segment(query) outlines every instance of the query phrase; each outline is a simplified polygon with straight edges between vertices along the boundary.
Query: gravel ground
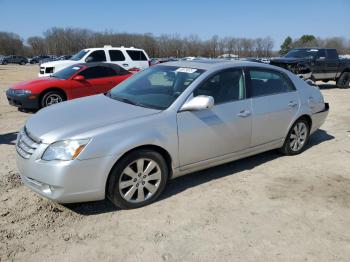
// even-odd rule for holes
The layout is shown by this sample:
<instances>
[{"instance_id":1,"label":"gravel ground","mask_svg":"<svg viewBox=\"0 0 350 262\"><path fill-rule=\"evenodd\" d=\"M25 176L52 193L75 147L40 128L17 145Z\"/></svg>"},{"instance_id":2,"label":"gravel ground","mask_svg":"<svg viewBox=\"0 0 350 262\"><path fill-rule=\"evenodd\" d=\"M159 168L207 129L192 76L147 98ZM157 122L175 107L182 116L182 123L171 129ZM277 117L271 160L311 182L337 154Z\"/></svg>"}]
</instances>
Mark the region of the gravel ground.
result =
<instances>
[{"instance_id":1,"label":"gravel ground","mask_svg":"<svg viewBox=\"0 0 350 262\"><path fill-rule=\"evenodd\" d=\"M4 92L11 84L36 77L38 66L0 66L0 261L185 261L350 261L350 232L349 228L350 204L350 89L339 89L330 84L322 84L321 89L331 108L327 121L319 131L312 136L307 150L299 156L285 157L273 151L192 174L171 181L161 199L152 205L135 210L122 211L115 208L107 201L62 206L40 197L21 184L14 159L15 152L14 143L19 128L31 114L23 113L8 105Z\"/></svg>"}]
</instances>

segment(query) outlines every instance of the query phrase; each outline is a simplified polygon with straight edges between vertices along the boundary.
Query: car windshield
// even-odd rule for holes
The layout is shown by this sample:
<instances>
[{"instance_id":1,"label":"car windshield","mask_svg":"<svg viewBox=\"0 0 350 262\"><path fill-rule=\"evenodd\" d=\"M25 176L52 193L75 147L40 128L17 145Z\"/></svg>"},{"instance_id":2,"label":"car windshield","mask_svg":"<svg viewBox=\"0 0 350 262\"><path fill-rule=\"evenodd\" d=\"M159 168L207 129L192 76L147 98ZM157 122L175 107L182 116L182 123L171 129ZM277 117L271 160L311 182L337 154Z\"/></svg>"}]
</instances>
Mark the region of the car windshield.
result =
<instances>
[{"instance_id":1,"label":"car windshield","mask_svg":"<svg viewBox=\"0 0 350 262\"><path fill-rule=\"evenodd\" d=\"M84 56L84 55L88 53L88 51L86 50L82 50L80 51L71 57L70 60L76 61L81 60Z\"/></svg>"},{"instance_id":2,"label":"car windshield","mask_svg":"<svg viewBox=\"0 0 350 262\"><path fill-rule=\"evenodd\" d=\"M68 80L66 79L68 79L82 68L82 66L72 65L74 66L70 66L51 75L51 77L62 79Z\"/></svg>"},{"instance_id":3,"label":"car windshield","mask_svg":"<svg viewBox=\"0 0 350 262\"><path fill-rule=\"evenodd\" d=\"M169 107L184 90L199 76L204 72L204 70L172 66L155 66L140 72L113 88L107 95L113 99L139 106L150 108L163 110Z\"/></svg>"},{"instance_id":4,"label":"car windshield","mask_svg":"<svg viewBox=\"0 0 350 262\"><path fill-rule=\"evenodd\" d=\"M313 57L317 54L318 50L316 49L294 49L290 51L285 55L285 57L290 58L308 58Z\"/></svg>"}]
</instances>

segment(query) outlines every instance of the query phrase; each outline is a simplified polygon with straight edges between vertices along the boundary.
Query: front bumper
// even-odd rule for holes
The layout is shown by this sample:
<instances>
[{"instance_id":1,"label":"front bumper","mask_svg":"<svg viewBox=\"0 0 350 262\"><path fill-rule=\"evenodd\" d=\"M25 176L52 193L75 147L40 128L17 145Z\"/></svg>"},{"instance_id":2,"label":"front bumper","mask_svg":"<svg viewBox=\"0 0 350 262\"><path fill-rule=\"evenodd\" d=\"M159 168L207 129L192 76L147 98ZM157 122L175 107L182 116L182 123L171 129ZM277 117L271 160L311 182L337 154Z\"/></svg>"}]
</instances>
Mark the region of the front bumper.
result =
<instances>
[{"instance_id":1,"label":"front bumper","mask_svg":"<svg viewBox=\"0 0 350 262\"><path fill-rule=\"evenodd\" d=\"M56 202L63 203L68 203L92 201L101 200L105 198L105 188L108 175L113 165L113 160L110 156L85 160L76 159L71 161L47 161L41 160L41 156L47 147L47 144L40 144L33 154L27 160L17 153L16 158L18 169L20 173L22 182L32 190L41 195Z\"/></svg>"},{"instance_id":2,"label":"front bumper","mask_svg":"<svg viewBox=\"0 0 350 262\"><path fill-rule=\"evenodd\" d=\"M329 111L329 103L325 103L325 106L323 110L313 114L311 117L312 119L312 127L310 133L312 133L316 131L316 130L322 126L326 119L328 115Z\"/></svg>"},{"instance_id":3,"label":"front bumper","mask_svg":"<svg viewBox=\"0 0 350 262\"><path fill-rule=\"evenodd\" d=\"M45 73L41 74L43 73L38 73L38 77L49 77L53 74L51 73Z\"/></svg>"},{"instance_id":4,"label":"front bumper","mask_svg":"<svg viewBox=\"0 0 350 262\"><path fill-rule=\"evenodd\" d=\"M20 108L31 109L38 109L39 107L39 95L37 94L16 94L10 89L9 88L6 92L6 94L9 104Z\"/></svg>"}]
</instances>

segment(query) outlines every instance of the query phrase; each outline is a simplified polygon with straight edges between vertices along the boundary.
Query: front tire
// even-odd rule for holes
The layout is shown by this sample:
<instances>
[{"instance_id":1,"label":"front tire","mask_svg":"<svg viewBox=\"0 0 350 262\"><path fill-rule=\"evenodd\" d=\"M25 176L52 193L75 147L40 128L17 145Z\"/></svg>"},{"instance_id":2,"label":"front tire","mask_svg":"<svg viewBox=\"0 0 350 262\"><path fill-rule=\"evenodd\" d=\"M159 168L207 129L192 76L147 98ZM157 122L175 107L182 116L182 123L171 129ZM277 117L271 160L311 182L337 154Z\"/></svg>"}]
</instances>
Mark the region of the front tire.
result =
<instances>
[{"instance_id":1,"label":"front tire","mask_svg":"<svg viewBox=\"0 0 350 262\"><path fill-rule=\"evenodd\" d=\"M350 72L343 72L339 78L336 83L337 86L343 88L350 87Z\"/></svg>"},{"instance_id":2,"label":"front tire","mask_svg":"<svg viewBox=\"0 0 350 262\"><path fill-rule=\"evenodd\" d=\"M300 154L304 150L308 140L309 139L310 129L309 123L303 118L301 118L296 121L293 125L289 131L285 140L284 144L280 150L283 154L288 155L295 155Z\"/></svg>"},{"instance_id":3,"label":"front tire","mask_svg":"<svg viewBox=\"0 0 350 262\"><path fill-rule=\"evenodd\" d=\"M131 209L141 207L149 204L155 201L163 191L166 185L169 171L165 160L162 155L154 151L145 149L141 149L128 154L119 161L112 170L107 183L107 198L115 205L123 209Z\"/></svg>"},{"instance_id":4,"label":"front tire","mask_svg":"<svg viewBox=\"0 0 350 262\"><path fill-rule=\"evenodd\" d=\"M59 103L64 101L65 99L62 93L57 91L50 91L46 93L42 96L40 103L42 108L55 104Z\"/></svg>"}]
</instances>

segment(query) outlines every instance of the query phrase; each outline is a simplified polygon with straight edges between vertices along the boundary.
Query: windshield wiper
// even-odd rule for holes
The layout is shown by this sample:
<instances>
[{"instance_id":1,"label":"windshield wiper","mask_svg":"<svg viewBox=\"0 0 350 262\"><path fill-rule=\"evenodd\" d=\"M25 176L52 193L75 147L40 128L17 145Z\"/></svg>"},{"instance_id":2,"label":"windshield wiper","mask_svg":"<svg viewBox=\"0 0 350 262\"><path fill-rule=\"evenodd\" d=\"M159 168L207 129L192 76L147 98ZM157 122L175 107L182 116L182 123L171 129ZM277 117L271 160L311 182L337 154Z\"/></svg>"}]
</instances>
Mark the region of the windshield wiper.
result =
<instances>
[{"instance_id":1,"label":"windshield wiper","mask_svg":"<svg viewBox=\"0 0 350 262\"><path fill-rule=\"evenodd\" d=\"M106 95L113 99L126 103L131 104L136 106L140 106L146 108L156 109L159 110L163 110L164 108L151 105L139 103L140 102L133 101L127 98L121 97L112 97L110 92L107 92Z\"/></svg>"},{"instance_id":2,"label":"windshield wiper","mask_svg":"<svg viewBox=\"0 0 350 262\"><path fill-rule=\"evenodd\" d=\"M119 97L111 97L110 93L109 95L110 97L119 101L130 104L135 105L140 105L134 101L131 100L127 98ZM109 93L108 91L107 95Z\"/></svg>"}]
</instances>

